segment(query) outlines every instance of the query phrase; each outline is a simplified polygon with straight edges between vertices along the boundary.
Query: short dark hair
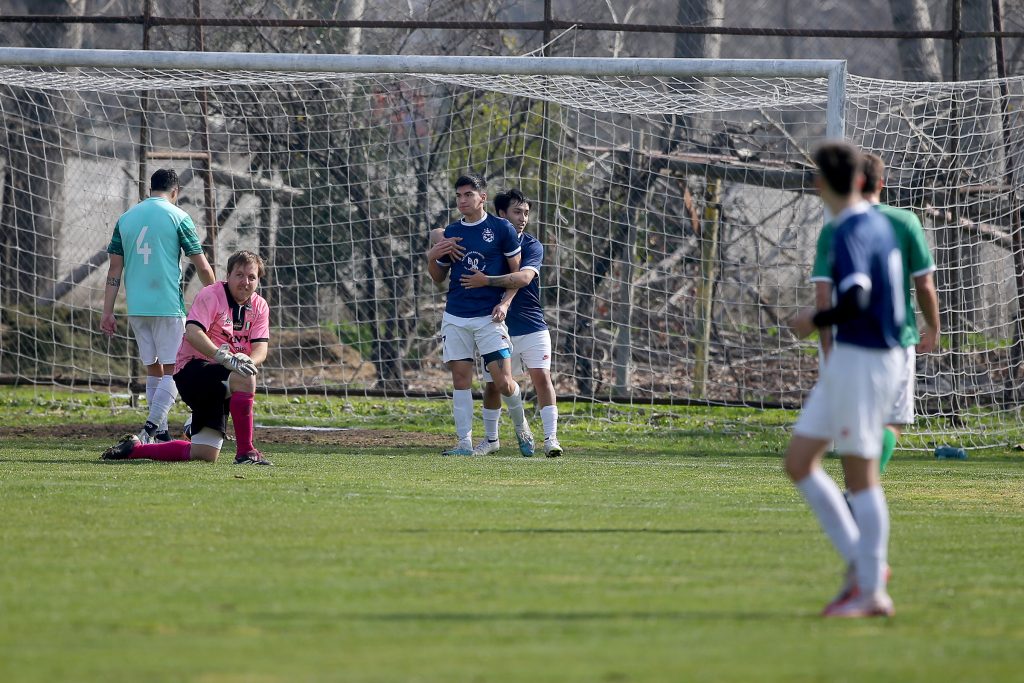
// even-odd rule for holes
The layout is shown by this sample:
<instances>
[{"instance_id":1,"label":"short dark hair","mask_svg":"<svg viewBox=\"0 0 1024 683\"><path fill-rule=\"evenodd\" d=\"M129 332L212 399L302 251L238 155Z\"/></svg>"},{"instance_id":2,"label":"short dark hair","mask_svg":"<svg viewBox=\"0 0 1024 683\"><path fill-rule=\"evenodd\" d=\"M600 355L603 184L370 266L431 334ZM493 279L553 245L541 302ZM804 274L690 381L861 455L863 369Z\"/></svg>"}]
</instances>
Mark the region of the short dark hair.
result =
<instances>
[{"instance_id":1,"label":"short dark hair","mask_svg":"<svg viewBox=\"0 0 1024 683\"><path fill-rule=\"evenodd\" d=\"M854 188L854 181L861 167L861 153L854 145L844 142L835 141L823 143L814 153L813 158L820 174L830 189L839 195L846 196L851 194L858 188Z\"/></svg>"},{"instance_id":2,"label":"short dark hair","mask_svg":"<svg viewBox=\"0 0 1024 683\"><path fill-rule=\"evenodd\" d=\"M531 205L529 200L519 189L511 189L507 191L498 193L495 197L494 202L494 206L496 213L507 213L513 204L520 204Z\"/></svg>"},{"instance_id":3,"label":"short dark hair","mask_svg":"<svg viewBox=\"0 0 1024 683\"><path fill-rule=\"evenodd\" d=\"M158 169L151 177L150 187L151 191L158 192L168 192L179 187L179 179L177 173L172 169Z\"/></svg>"},{"instance_id":4,"label":"short dark hair","mask_svg":"<svg viewBox=\"0 0 1024 683\"><path fill-rule=\"evenodd\" d=\"M229 257L227 264L227 274L230 275L238 264L256 264L258 271L258 275L261 280L265 278L266 270L265 263L259 255L251 251L245 250L240 250Z\"/></svg>"},{"instance_id":5,"label":"short dark hair","mask_svg":"<svg viewBox=\"0 0 1024 683\"><path fill-rule=\"evenodd\" d=\"M472 172L467 172L456 179L454 187L457 189L464 186L469 186L478 191L486 190L487 183L482 175Z\"/></svg>"},{"instance_id":6,"label":"short dark hair","mask_svg":"<svg viewBox=\"0 0 1024 683\"><path fill-rule=\"evenodd\" d=\"M883 179L885 170L885 163L879 155L872 153L862 153L861 170L864 176L864 188L865 192L874 192L877 188Z\"/></svg>"}]
</instances>

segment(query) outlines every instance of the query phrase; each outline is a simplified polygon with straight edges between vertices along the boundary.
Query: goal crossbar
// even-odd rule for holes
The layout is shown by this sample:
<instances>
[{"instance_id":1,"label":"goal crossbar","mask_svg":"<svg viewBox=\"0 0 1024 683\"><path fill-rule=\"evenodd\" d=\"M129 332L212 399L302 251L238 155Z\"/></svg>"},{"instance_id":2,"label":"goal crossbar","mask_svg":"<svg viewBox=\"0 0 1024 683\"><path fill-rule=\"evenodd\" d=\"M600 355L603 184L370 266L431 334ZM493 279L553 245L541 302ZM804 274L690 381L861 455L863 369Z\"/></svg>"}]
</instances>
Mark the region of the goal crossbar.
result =
<instances>
[{"instance_id":1,"label":"goal crossbar","mask_svg":"<svg viewBox=\"0 0 1024 683\"><path fill-rule=\"evenodd\" d=\"M349 54L341 55L282 53L204 52L0 47L0 66L122 68L127 65L140 69L354 73L459 74L618 77L663 77L667 78L742 77L825 78L828 83L826 134L834 139L844 137L844 104L847 69L846 60L779 59L597 58L584 57L375 55Z\"/></svg>"}]
</instances>

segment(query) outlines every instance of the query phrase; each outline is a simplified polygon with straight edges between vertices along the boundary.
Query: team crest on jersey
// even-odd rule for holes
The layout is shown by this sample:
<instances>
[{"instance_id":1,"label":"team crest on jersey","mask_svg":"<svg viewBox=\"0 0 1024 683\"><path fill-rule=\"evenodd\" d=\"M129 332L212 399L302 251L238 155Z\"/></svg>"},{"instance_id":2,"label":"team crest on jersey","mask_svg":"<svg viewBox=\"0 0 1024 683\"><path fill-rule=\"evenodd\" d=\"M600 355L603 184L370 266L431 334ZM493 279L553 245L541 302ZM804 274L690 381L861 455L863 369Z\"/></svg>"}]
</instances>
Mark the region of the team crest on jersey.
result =
<instances>
[{"instance_id":1,"label":"team crest on jersey","mask_svg":"<svg viewBox=\"0 0 1024 683\"><path fill-rule=\"evenodd\" d=\"M495 234L491 228L485 227L482 232L482 238L484 241L489 243L494 241L495 237Z\"/></svg>"}]
</instances>

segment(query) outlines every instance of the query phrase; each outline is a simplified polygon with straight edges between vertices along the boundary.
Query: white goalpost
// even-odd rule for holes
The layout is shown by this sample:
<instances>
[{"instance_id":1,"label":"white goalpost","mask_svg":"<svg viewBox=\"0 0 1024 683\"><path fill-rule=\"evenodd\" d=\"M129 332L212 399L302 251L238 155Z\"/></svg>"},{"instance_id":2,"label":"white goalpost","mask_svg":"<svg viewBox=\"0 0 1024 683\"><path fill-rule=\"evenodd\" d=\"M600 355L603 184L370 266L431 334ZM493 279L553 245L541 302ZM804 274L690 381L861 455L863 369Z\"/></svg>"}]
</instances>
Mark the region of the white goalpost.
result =
<instances>
[{"instance_id":1,"label":"white goalpost","mask_svg":"<svg viewBox=\"0 0 1024 683\"><path fill-rule=\"evenodd\" d=\"M546 246L541 288L554 343L553 374L559 394L588 414L647 423L660 403L795 407L816 377L814 346L792 339L783 322L813 297L806 278L822 216L812 185L809 150L822 139L844 137L880 154L890 166L888 202L919 211L936 248L949 345L921 363L921 429L945 438L955 431L972 443L993 444L1016 438L1019 355L1019 202L1013 170L1020 138L1017 119L1002 107L1022 94L1020 81L962 84L905 84L847 76L845 62L830 60L713 60L245 54L0 48L2 205L0 372L5 381L72 384L83 387L124 386L131 374L132 347L124 337L108 342L98 331L106 246L115 218L140 198L140 189L156 167L176 167L183 180L183 206L193 216L220 273L235 248L257 249L272 265L264 291L273 308L275 337L262 389L301 395L438 397L451 389L436 339L444 296L430 284L423 259L429 230L454 220L451 182L466 169L483 173L492 191L520 187L534 203L531 229ZM186 275L189 301L198 284Z\"/></svg>"}]
</instances>

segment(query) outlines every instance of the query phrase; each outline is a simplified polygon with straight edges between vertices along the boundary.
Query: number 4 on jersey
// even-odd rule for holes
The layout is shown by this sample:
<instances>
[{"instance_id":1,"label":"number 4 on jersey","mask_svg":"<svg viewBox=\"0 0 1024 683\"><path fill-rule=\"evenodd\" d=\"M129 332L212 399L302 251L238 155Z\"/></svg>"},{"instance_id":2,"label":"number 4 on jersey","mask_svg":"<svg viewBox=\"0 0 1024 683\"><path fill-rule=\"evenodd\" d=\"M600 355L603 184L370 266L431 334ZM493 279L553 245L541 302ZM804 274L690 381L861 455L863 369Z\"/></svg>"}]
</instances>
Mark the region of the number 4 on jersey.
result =
<instances>
[{"instance_id":1,"label":"number 4 on jersey","mask_svg":"<svg viewBox=\"0 0 1024 683\"><path fill-rule=\"evenodd\" d=\"M143 261L144 265L148 265L149 257L152 252L151 247L143 241L148 230L148 226L143 226L136 240L136 253L143 256Z\"/></svg>"}]
</instances>

